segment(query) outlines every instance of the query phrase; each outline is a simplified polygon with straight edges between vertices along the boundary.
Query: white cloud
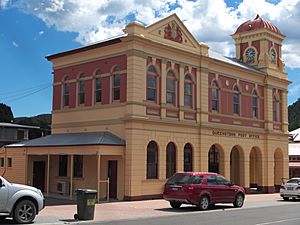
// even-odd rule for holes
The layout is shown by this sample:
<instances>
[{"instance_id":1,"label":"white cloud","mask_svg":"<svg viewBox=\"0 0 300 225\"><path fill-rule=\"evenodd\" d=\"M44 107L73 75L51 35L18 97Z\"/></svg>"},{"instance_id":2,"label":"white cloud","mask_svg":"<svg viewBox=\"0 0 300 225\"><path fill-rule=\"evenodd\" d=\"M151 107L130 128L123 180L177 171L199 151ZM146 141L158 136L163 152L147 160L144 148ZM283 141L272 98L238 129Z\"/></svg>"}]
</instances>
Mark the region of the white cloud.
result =
<instances>
[{"instance_id":1,"label":"white cloud","mask_svg":"<svg viewBox=\"0 0 300 225\"><path fill-rule=\"evenodd\" d=\"M14 41L12 41L12 45L17 48L19 45Z\"/></svg>"},{"instance_id":2,"label":"white cloud","mask_svg":"<svg viewBox=\"0 0 300 225\"><path fill-rule=\"evenodd\" d=\"M300 85L300 83L296 84L295 84L290 87L289 88L289 94L288 92L289 97L294 96L295 96L299 95Z\"/></svg>"},{"instance_id":3,"label":"white cloud","mask_svg":"<svg viewBox=\"0 0 300 225\"><path fill-rule=\"evenodd\" d=\"M44 31L39 31L39 33L38 33L40 36L44 34Z\"/></svg>"},{"instance_id":4,"label":"white cloud","mask_svg":"<svg viewBox=\"0 0 300 225\"><path fill-rule=\"evenodd\" d=\"M224 0L196 0L192 1L188 0L93 0L43 0L39 1L33 0L18 0L12 5L29 14L34 15L42 20L50 27L55 27L58 31L73 32L79 33L75 41L86 44L108 38L122 33L122 29L134 18L145 24L149 24L172 13L176 13L183 21L199 42L207 42L210 48L220 52L228 56L232 56L235 48L230 36L240 24L255 17L257 13L274 24L287 36L287 40L283 44L283 59L288 67L300 67L300 46L298 43L300 36L300 0L283 0L276 4L273 4L266 0L243 0L236 9L227 6ZM0 0L1 4L6 5L9 0Z\"/></svg>"},{"instance_id":5,"label":"white cloud","mask_svg":"<svg viewBox=\"0 0 300 225\"><path fill-rule=\"evenodd\" d=\"M3 8L5 8L9 5L10 1L11 0L0 0L0 9Z\"/></svg>"}]
</instances>

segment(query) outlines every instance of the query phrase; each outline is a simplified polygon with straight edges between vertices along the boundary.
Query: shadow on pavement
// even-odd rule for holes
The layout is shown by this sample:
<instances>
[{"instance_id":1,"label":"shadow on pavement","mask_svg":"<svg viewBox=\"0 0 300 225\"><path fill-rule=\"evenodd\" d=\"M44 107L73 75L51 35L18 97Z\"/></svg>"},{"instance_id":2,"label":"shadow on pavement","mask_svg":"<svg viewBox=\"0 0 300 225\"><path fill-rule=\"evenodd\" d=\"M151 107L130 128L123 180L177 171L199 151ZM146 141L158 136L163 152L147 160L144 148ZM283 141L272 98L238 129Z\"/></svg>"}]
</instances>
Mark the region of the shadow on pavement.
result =
<instances>
[{"instance_id":1,"label":"shadow on pavement","mask_svg":"<svg viewBox=\"0 0 300 225\"><path fill-rule=\"evenodd\" d=\"M64 205L74 205L76 204L76 200L64 199L52 197L45 197L45 206L49 206Z\"/></svg>"},{"instance_id":2,"label":"shadow on pavement","mask_svg":"<svg viewBox=\"0 0 300 225\"><path fill-rule=\"evenodd\" d=\"M158 211L171 212L184 213L189 212L200 211L198 212L202 211L200 210L195 206L189 206L185 207L182 207L178 209L170 208L172 207L168 208L166 208L154 209ZM205 210L207 211L211 211L223 209L222 210L228 209L232 209L234 208L233 206L223 205L214 205L216 206L209 208L211 209Z\"/></svg>"}]
</instances>

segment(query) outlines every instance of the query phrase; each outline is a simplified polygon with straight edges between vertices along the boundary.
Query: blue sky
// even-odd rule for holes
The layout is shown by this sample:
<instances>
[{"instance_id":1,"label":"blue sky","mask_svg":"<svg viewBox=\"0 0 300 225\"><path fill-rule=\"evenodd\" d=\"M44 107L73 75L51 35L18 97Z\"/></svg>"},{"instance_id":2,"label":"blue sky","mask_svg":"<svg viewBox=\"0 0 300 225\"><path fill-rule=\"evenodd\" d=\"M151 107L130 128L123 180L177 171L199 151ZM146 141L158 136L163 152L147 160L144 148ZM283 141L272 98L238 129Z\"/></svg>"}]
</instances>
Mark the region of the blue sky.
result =
<instances>
[{"instance_id":1,"label":"blue sky","mask_svg":"<svg viewBox=\"0 0 300 225\"><path fill-rule=\"evenodd\" d=\"M233 33L239 24L247 20L254 18L257 13L277 26L287 37L283 44L283 57L290 80L294 82L289 86L289 104L295 102L300 96L300 46L299 42L300 32L294 27L300 27L300 1L258 0L239 0L235 1L213 0L154 0L150 1L136 0L54 0L0 0L0 53L1 78L0 101L10 106L15 116L30 116L51 112L52 96L52 72L51 63L44 59L46 55L63 51L74 48L120 34L127 23L133 20L138 20L145 24L149 24L172 13L176 13L184 22L188 28L200 42L205 42L213 49L229 56L233 54L235 47L229 35Z\"/></svg>"}]
</instances>

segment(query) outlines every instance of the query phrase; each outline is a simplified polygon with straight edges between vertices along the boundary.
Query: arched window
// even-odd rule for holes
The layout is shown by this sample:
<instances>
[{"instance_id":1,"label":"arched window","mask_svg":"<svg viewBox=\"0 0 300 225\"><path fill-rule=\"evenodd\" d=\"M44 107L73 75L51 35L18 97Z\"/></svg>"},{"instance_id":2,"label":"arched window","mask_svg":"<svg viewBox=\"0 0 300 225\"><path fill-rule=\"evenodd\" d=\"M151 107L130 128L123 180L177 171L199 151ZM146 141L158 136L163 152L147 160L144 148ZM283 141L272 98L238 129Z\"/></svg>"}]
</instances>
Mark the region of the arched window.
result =
<instances>
[{"instance_id":1,"label":"arched window","mask_svg":"<svg viewBox=\"0 0 300 225\"><path fill-rule=\"evenodd\" d=\"M95 73L94 88L95 86L95 102L101 102L102 100L102 78L100 76L102 73L103 72L99 69L97 69Z\"/></svg>"},{"instance_id":2,"label":"arched window","mask_svg":"<svg viewBox=\"0 0 300 225\"><path fill-rule=\"evenodd\" d=\"M184 146L184 171L186 172L193 171L192 158L192 148L191 143L190 145L189 143Z\"/></svg>"},{"instance_id":3,"label":"arched window","mask_svg":"<svg viewBox=\"0 0 300 225\"><path fill-rule=\"evenodd\" d=\"M102 100L102 79L101 77L97 77L96 79L95 77L95 101L97 102L101 102Z\"/></svg>"},{"instance_id":4,"label":"arched window","mask_svg":"<svg viewBox=\"0 0 300 225\"><path fill-rule=\"evenodd\" d=\"M148 101L152 101L157 102L157 78L158 76L156 70L154 66L150 66L148 69L147 74L147 99Z\"/></svg>"},{"instance_id":5,"label":"arched window","mask_svg":"<svg viewBox=\"0 0 300 225\"><path fill-rule=\"evenodd\" d=\"M69 106L69 101L70 91L70 87L69 83L66 83L67 79L68 81L68 76L66 76L63 81L64 82L63 85L63 106Z\"/></svg>"},{"instance_id":6,"label":"arched window","mask_svg":"<svg viewBox=\"0 0 300 225\"><path fill-rule=\"evenodd\" d=\"M167 146L166 157L166 178L168 178L172 176L176 171L176 148L174 144L175 143L170 142Z\"/></svg>"},{"instance_id":7,"label":"arched window","mask_svg":"<svg viewBox=\"0 0 300 225\"><path fill-rule=\"evenodd\" d=\"M117 66L116 66L113 71L113 100L120 100L120 72L119 74L120 68Z\"/></svg>"},{"instance_id":8,"label":"arched window","mask_svg":"<svg viewBox=\"0 0 300 225\"><path fill-rule=\"evenodd\" d=\"M254 90L252 94L252 113L253 117L258 118L258 99L257 92Z\"/></svg>"},{"instance_id":9,"label":"arched window","mask_svg":"<svg viewBox=\"0 0 300 225\"><path fill-rule=\"evenodd\" d=\"M273 121L278 122L280 122L280 104L279 99L275 94L273 97Z\"/></svg>"},{"instance_id":10,"label":"arched window","mask_svg":"<svg viewBox=\"0 0 300 225\"><path fill-rule=\"evenodd\" d=\"M82 72L79 77L78 90L78 103L79 105L84 104L85 100L85 83L83 79L85 76L84 72L83 74Z\"/></svg>"},{"instance_id":11,"label":"arched window","mask_svg":"<svg viewBox=\"0 0 300 225\"><path fill-rule=\"evenodd\" d=\"M184 86L184 106L187 106L192 108L193 106L193 82L190 75L186 74L188 75L185 75Z\"/></svg>"},{"instance_id":12,"label":"arched window","mask_svg":"<svg viewBox=\"0 0 300 225\"><path fill-rule=\"evenodd\" d=\"M147 149L147 176L146 174L147 179L157 179L158 177L158 148L157 144L153 141L152 141L148 144Z\"/></svg>"},{"instance_id":13,"label":"arched window","mask_svg":"<svg viewBox=\"0 0 300 225\"><path fill-rule=\"evenodd\" d=\"M233 113L235 114L239 114L239 91L237 87L238 86L234 86L233 93Z\"/></svg>"},{"instance_id":14,"label":"arched window","mask_svg":"<svg viewBox=\"0 0 300 225\"><path fill-rule=\"evenodd\" d=\"M170 104L176 105L176 86L177 81L175 75L172 71L170 71L167 73L167 77L166 92L166 97L167 97L166 101L169 105Z\"/></svg>"},{"instance_id":15,"label":"arched window","mask_svg":"<svg viewBox=\"0 0 300 225\"><path fill-rule=\"evenodd\" d=\"M212 94L211 92L212 100L212 110L218 111L219 109L219 89L218 85L216 81L213 81L212 84L212 90L211 88Z\"/></svg>"}]
</instances>

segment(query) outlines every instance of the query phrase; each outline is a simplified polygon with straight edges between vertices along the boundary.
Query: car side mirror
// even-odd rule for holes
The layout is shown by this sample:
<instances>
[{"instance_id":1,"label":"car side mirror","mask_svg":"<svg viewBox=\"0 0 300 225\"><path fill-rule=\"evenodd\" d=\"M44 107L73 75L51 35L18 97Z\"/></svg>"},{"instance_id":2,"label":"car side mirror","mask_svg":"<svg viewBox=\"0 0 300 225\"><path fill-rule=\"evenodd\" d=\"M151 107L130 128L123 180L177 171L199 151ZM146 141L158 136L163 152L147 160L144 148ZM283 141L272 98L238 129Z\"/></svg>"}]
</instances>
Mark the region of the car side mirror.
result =
<instances>
[{"instance_id":1,"label":"car side mirror","mask_svg":"<svg viewBox=\"0 0 300 225\"><path fill-rule=\"evenodd\" d=\"M234 185L230 180L227 185L229 186L233 186Z\"/></svg>"}]
</instances>

